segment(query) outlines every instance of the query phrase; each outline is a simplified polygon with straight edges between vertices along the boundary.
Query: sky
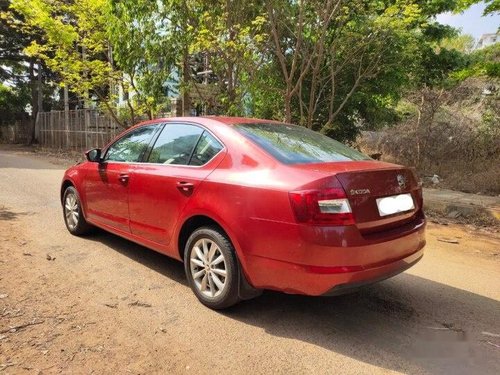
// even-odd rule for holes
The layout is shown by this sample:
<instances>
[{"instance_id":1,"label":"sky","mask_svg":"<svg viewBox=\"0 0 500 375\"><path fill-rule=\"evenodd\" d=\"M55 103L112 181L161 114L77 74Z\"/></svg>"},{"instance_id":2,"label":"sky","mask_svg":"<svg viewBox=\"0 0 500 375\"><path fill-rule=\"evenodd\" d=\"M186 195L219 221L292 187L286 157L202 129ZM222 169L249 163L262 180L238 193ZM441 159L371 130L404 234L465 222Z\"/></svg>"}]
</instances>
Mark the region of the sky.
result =
<instances>
[{"instance_id":1,"label":"sky","mask_svg":"<svg viewBox=\"0 0 500 375\"><path fill-rule=\"evenodd\" d=\"M462 29L462 33L471 35L477 40L482 34L489 33L493 33L497 31L500 25L500 14L490 15L483 17L482 16L485 7L485 3L479 3L474 5L462 13L460 14L453 14L449 12L443 13L437 16L437 21L440 23L445 24Z\"/></svg>"}]
</instances>

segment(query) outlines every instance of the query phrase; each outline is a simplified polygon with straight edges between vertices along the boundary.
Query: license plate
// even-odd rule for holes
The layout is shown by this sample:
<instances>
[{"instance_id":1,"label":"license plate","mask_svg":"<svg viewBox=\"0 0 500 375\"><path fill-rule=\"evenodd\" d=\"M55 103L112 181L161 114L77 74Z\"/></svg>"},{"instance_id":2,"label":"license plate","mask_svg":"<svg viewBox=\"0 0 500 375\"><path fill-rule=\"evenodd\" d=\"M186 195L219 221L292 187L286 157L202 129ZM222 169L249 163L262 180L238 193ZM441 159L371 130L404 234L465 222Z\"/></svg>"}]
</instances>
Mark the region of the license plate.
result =
<instances>
[{"instance_id":1,"label":"license plate","mask_svg":"<svg viewBox=\"0 0 500 375\"><path fill-rule=\"evenodd\" d=\"M380 216L386 216L398 213L409 211L415 208L413 200L412 195L408 193L406 194L402 194L380 198L376 199L378 209Z\"/></svg>"}]
</instances>

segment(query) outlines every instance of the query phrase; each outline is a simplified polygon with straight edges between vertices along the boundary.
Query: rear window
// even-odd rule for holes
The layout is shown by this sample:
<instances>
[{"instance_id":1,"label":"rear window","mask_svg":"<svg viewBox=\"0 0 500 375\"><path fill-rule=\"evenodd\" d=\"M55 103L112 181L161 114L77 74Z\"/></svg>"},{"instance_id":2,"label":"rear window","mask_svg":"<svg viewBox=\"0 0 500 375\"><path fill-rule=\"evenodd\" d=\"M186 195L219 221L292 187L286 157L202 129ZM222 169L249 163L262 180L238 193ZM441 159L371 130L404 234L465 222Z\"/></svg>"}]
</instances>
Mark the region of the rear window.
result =
<instances>
[{"instance_id":1,"label":"rear window","mask_svg":"<svg viewBox=\"0 0 500 375\"><path fill-rule=\"evenodd\" d=\"M246 123L235 125L235 129L269 153L281 162L288 164L344 161L363 160L371 160L369 157L347 146L324 135L301 126L285 124L267 123Z\"/></svg>"}]
</instances>

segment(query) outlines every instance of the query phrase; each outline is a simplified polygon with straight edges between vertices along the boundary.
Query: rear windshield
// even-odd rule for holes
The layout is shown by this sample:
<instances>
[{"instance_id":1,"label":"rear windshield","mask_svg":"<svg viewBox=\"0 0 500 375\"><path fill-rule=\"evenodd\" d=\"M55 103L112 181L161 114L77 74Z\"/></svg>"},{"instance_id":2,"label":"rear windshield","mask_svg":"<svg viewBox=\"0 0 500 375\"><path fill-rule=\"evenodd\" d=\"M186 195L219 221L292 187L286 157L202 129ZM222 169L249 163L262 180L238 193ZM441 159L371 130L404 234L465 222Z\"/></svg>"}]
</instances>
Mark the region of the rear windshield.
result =
<instances>
[{"instance_id":1,"label":"rear windshield","mask_svg":"<svg viewBox=\"0 0 500 375\"><path fill-rule=\"evenodd\" d=\"M277 159L285 164L328 162L362 160L371 160L369 157L326 136L301 126L285 124L267 123L245 123L235 125L235 129L258 145Z\"/></svg>"}]
</instances>

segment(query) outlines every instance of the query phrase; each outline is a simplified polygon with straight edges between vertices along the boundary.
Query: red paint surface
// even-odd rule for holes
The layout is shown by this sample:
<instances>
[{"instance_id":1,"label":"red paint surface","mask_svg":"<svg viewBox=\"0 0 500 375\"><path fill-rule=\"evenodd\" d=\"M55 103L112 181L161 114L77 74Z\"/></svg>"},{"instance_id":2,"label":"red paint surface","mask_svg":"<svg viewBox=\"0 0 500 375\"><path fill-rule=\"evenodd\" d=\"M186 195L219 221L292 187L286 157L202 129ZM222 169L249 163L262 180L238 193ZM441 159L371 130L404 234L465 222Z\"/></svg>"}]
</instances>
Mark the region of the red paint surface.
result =
<instances>
[{"instance_id":1,"label":"red paint surface","mask_svg":"<svg viewBox=\"0 0 500 375\"><path fill-rule=\"evenodd\" d=\"M293 293L320 295L337 285L367 281L395 273L420 257L425 243L424 231L425 221L422 209L422 194L412 170L401 166L375 161L358 161L286 165L279 162L232 128L231 123L264 121L223 117L160 119L139 124L188 122L197 124L208 130L224 144L224 149L205 165L200 167L141 163L86 162L67 169L63 182L70 181L77 189L82 199L85 218L92 224L180 260L184 249L179 249L179 234L184 223L190 218L197 215L207 216L218 223L227 233L233 244L248 281L255 287L273 289ZM297 223L290 201L289 192L304 190L337 188L341 186L345 191L353 211L355 225L337 226L323 224ZM414 211L382 218L377 211L376 198L401 193L411 193L416 206ZM406 177L406 188L400 188L396 178L399 173ZM370 194L351 195L351 190L370 189ZM124 174L128 176L126 183L120 178ZM189 184L186 190L178 184Z\"/></svg>"}]
</instances>

